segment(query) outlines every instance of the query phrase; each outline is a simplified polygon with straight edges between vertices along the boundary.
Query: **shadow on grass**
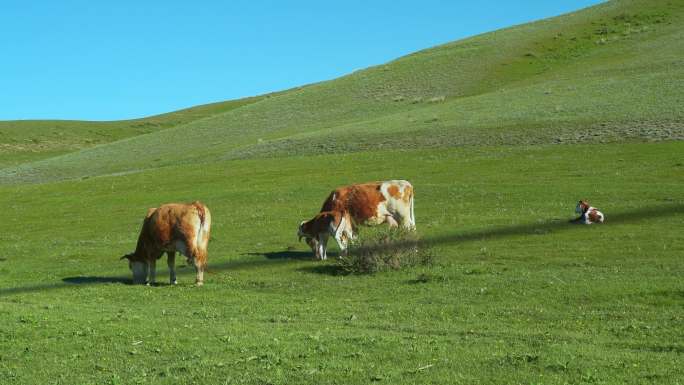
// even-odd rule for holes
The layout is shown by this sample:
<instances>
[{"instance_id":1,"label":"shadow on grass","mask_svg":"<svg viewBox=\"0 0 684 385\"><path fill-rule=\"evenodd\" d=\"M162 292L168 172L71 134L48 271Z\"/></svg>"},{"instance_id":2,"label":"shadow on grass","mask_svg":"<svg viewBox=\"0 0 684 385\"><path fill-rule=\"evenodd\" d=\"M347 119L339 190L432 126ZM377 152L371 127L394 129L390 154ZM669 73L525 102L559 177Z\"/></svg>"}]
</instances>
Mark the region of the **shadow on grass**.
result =
<instances>
[{"instance_id":1,"label":"shadow on grass","mask_svg":"<svg viewBox=\"0 0 684 385\"><path fill-rule=\"evenodd\" d=\"M32 292L56 289L73 287L74 286L87 286L91 285L115 283L132 285L132 279L119 276L113 276L109 277L105 276L76 276L74 277L67 277L62 279L62 282L57 282L26 286L7 288L0 289L0 297Z\"/></svg>"},{"instance_id":2,"label":"shadow on grass","mask_svg":"<svg viewBox=\"0 0 684 385\"><path fill-rule=\"evenodd\" d=\"M563 231L571 228L586 227L587 225L579 224L576 219L570 220L556 220L508 226L499 226L487 229L438 236L417 240L401 241L370 247L359 248L359 253L370 254L379 250L380 246L385 253L413 247L427 247L453 244L521 236L542 236L557 231ZM630 211L608 214L604 224L597 224L589 226L605 226L643 222L653 218L673 216L684 214L684 205L665 205L663 206L649 207ZM318 274L335 275L344 275L345 273L341 267L336 265L322 265L318 266L308 266L298 270Z\"/></svg>"},{"instance_id":3,"label":"shadow on grass","mask_svg":"<svg viewBox=\"0 0 684 385\"><path fill-rule=\"evenodd\" d=\"M500 226L487 229L456 233L421 239L418 243L419 246L432 246L485 240L489 239L531 235L540 236L556 231L561 231L582 226L570 221L563 221L559 220L508 226ZM265 253L248 253L247 256L261 256L265 258L231 261L218 264L209 264L208 273L213 273L225 270L235 270L312 259L311 252L285 250ZM606 226L644 222L654 218L675 216L684 214L684 205L676 204L653 206L622 212L607 213L606 224L590 226ZM130 283L130 279L123 277L101 277L93 276L91 277L75 277L65 278L60 282L0 289L0 297L24 293L54 289L112 283ZM319 274L334 275L342 274L339 267L331 263L323 263L316 266L302 267L300 271ZM392 244L382 246L383 250L390 248L399 249L416 245L415 241L409 242L396 242ZM178 276L192 273L189 268L182 272ZM330 260L334 260L336 256L331 253Z\"/></svg>"},{"instance_id":4,"label":"shadow on grass","mask_svg":"<svg viewBox=\"0 0 684 385\"><path fill-rule=\"evenodd\" d=\"M132 284L132 279L128 278L120 277L111 277L89 276L77 276L75 277L71 277L63 278L62 281L69 284L82 285L102 284L107 283L111 283Z\"/></svg>"},{"instance_id":5,"label":"shadow on grass","mask_svg":"<svg viewBox=\"0 0 684 385\"><path fill-rule=\"evenodd\" d=\"M247 253L243 255L256 256L262 256L270 260L313 260L313 253L309 251L300 251L287 250L283 251L279 251L259 253Z\"/></svg>"}]
</instances>

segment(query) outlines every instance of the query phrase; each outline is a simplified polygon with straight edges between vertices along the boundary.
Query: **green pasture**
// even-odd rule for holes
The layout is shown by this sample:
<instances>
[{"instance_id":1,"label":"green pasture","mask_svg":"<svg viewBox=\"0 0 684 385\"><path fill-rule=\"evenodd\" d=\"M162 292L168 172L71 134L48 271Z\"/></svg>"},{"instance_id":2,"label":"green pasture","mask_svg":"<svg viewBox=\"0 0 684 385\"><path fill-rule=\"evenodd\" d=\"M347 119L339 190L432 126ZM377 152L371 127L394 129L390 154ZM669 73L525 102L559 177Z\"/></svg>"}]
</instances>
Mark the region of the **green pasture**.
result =
<instances>
[{"instance_id":1,"label":"green pasture","mask_svg":"<svg viewBox=\"0 0 684 385\"><path fill-rule=\"evenodd\" d=\"M684 145L677 143L475 148L389 152L222 162L202 167L180 166L115 177L99 177L82 181L1 188L4 219L0 224L2 255L0 378L7 384L214 383L279 384L302 383L492 383L659 383L676 384L683 375L681 357L684 346L682 273L684 198ZM343 182L404 176L416 187L416 214L423 245L435 255L434 264L373 275L339 275L334 261L313 261L304 244L296 243L297 221L311 217L330 188ZM166 284L167 269L159 269L159 287L130 286L127 265L117 257L132 249L146 208L159 202L200 199L211 208L214 220L206 287L194 288L192 267L183 267L177 288ZM604 226L569 225L578 198L588 198L606 213Z\"/></svg>"}]
</instances>

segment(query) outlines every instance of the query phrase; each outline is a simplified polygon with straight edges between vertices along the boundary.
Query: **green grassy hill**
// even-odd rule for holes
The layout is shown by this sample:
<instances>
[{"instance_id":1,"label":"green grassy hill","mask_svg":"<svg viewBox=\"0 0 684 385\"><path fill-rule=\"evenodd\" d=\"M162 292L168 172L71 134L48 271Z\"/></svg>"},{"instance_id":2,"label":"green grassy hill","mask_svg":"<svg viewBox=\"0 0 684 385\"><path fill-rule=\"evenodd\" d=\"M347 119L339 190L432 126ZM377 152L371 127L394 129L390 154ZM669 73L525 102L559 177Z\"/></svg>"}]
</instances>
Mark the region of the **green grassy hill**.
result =
<instances>
[{"instance_id":1,"label":"green grassy hill","mask_svg":"<svg viewBox=\"0 0 684 385\"><path fill-rule=\"evenodd\" d=\"M436 47L337 79L269 95L193 108L159 116L124 122L0 122L0 384L644 384L680 384L684 375L680 357L684 350L684 269L681 258L684 253L684 112L684 3L675 0L649 1L625 0ZM317 262L295 235L298 223L313 216L332 188L350 183L396 178L410 179L416 190L415 212L421 251L433 256L432 263L368 275L344 275L335 259ZM179 286L169 286L165 260L157 263L158 287L130 286L130 272L120 256L133 250L146 209L164 202L202 200L211 210L213 220L206 285L193 287L193 270L178 258ZM607 215L604 225L571 225L577 199L588 199Z\"/></svg>"},{"instance_id":2,"label":"green grassy hill","mask_svg":"<svg viewBox=\"0 0 684 385\"><path fill-rule=\"evenodd\" d=\"M0 167L6 167L52 157L107 143L162 130L196 121L256 102L269 95L238 100L198 106L160 115L138 119L119 121L93 122L89 121L66 121L62 120L50 121L25 120L17 121L0 121L0 132L2 136L0 140Z\"/></svg>"},{"instance_id":3,"label":"green grassy hill","mask_svg":"<svg viewBox=\"0 0 684 385\"><path fill-rule=\"evenodd\" d=\"M0 184L21 181L36 182L126 172L190 162L206 162L221 159L355 151L383 148L419 148L440 146L561 143L678 139L684 138L683 86L684 66L680 54L684 37L684 3L669 1L635 1L611 2L572 14L494 32L422 51L380 66L357 72L341 78L243 102L239 101L202 111L200 119L182 119L171 113L162 124L154 125L155 118L135 123L160 128L134 137L136 124L121 124L106 131L114 138L127 138L65 155L0 170Z\"/></svg>"}]
</instances>

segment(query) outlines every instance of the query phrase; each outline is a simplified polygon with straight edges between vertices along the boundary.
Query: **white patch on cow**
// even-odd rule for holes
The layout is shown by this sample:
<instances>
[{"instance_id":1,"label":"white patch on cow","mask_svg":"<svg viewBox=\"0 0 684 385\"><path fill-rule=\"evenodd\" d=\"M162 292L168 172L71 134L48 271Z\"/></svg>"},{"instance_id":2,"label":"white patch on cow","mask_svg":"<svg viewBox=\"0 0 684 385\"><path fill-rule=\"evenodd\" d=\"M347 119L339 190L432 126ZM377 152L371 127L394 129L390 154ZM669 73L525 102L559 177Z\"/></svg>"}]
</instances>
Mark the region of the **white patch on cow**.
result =
<instances>
[{"instance_id":1,"label":"white patch on cow","mask_svg":"<svg viewBox=\"0 0 684 385\"><path fill-rule=\"evenodd\" d=\"M404 180L392 180L383 182L380 189L385 201L378 204L377 211L377 217L382 217L380 221L374 224L387 223L391 227L400 226L409 230L415 230L415 221L413 211L413 197L409 202L393 197L389 192L389 186L397 186L399 195L403 196L407 187L413 187L410 183Z\"/></svg>"},{"instance_id":2,"label":"white patch on cow","mask_svg":"<svg viewBox=\"0 0 684 385\"><path fill-rule=\"evenodd\" d=\"M353 232L350 219L349 220L348 215L342 215L340 222L335 228L335 223L331 223L331 230L341 252L340 257L344 256L348 254L348 250L349 242L353 236Z\"/></svg>"},{"instance_id":3,"label":"white patch on cow","mask_svg":"<svg viewBox=\"0 0 684 385\"><path fill-rule=\"evenodd\" d=\"M604 217L602 213L595 208L590 206L585 215L585 219L587 224L598 223L603 223L604 219ZM589 213L593 213L599 217L600 218L596 221L592 221L589 217Z\"/></svg>"},{"instance_id":4,"label":"white patch on cow","mask_svg":"<svg viewBox=\"0 0 684 385\"><path fill-rule=\"evenodd\" d=\"M198 215L197 220L197 221L195 225L195 230L196 234L195 241L195 246L196 248L200 248L202 243L202 239L203 231L200 219Z\"/></svg>"},{"instance_id":5,"label":"white patch on cow","mask_svg":"<svg viewBox=\"0 0 684 385\"><path fill-rule=\"evenodd\" d=\"M147 281L148 271L148 264L144 262L135 261L130 263L130 267L133 274L133 283L138 284L144 283Z\"/></svg>"}]
</instances>

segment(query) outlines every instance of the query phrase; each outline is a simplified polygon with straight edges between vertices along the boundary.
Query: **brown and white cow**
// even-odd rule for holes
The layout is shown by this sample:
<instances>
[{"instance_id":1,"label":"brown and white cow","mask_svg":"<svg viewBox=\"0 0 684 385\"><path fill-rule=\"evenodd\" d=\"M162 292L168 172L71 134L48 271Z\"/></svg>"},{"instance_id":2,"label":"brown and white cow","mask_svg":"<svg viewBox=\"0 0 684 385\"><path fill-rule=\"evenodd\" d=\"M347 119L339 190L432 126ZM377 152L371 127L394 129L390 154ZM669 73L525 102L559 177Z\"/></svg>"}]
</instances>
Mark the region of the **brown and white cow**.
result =
<instances>
[{"instance_id":1,"label":"brown and white cow","mask_svg":"<svg viewBox=\"0 0 684 385\"><path fill-rule=\"evenodd\" d=\"M577 204L575 209L576 213L580 214L580 217L576 219L577 222L583 224L604 223L604 214L597 209L593 207L586 201L580 200Z\"/></svg>"},{"instance_id":2,"label":"brown and white cow","mask_svg":"<svg viewBox=\"0 0 684 385\"><path fill-rule=\"evenodd\" d=\"M128 259L134 283L143 283L154 284L156 276L156 260L166 253L168 257L167 261L170 272L170 282L176 285L175 258L176 251L185 255L189 264L194 264L196 271L196 285L201 286L204 280L204 272L207 262L207 245L210 237L211 217L209 209L199 201L188 204L167 203L157 208L150 208L144 219L135 251L122 257L121 259Z\"/></svg>"},{"instance_id":3,"label":"brown and white cow","mask_svg":"<svg viewBox=\"0 0 684 385\"><path fill-rule=\"evenodd\" d=\"M330 235L334 237L342 253L346 253L350 241L355 237L356 227L360 225L379 225L385 223L392 227L401 227L411 230L415 230L414 204L414 192L413 187L407 180L391 180L393 181L375 182L352 185L338 188L331 192L325 201L319 213L312 219L301 223L298 230L299 239L305 238L317 258L322 259L327 259L327 242Z\"/></svg>"}]
</instances>

